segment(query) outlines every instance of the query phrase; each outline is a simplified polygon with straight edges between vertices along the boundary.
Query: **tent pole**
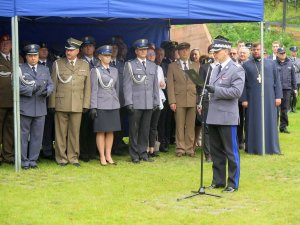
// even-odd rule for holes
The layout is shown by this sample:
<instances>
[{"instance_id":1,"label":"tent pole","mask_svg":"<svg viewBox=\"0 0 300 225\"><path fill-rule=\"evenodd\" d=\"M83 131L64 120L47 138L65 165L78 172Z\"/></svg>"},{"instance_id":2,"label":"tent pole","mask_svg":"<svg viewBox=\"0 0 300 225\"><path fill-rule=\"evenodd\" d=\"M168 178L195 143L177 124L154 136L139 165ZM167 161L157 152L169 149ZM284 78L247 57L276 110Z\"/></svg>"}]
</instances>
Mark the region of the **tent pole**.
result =
<instances>
[{"instance_id":1,"label":"tent pole","mask_svg":"<svg viewBox=\"0 0 300 225\"><path fill-rule=\"evenodd\" d=\"M18 18L19 17L15 16L11 18L12 32L12 47L13 69L12 75L13 89L13 96L14 118L14 137L15 159L15 170L16 172L20 171L21 167L21 150L20 129L20 108L19 101L20 103L19 90L19 81L18 77L19 65L19 48L18 37L19 39L18 32Z\"/></svg>"},{"instance_id":2,"label":"tent pole","mask_svg":"<svg viewBox=\"0 0 300 225\"><path fill-rule=\"evenodd\" d=\"M262 155L265 155L265 122L264 103L264 67L264 28L264 22L260 22L261 32L261 74L262 78L261 82L261 107L262 125Z\"/></svg>"}]
</instances>

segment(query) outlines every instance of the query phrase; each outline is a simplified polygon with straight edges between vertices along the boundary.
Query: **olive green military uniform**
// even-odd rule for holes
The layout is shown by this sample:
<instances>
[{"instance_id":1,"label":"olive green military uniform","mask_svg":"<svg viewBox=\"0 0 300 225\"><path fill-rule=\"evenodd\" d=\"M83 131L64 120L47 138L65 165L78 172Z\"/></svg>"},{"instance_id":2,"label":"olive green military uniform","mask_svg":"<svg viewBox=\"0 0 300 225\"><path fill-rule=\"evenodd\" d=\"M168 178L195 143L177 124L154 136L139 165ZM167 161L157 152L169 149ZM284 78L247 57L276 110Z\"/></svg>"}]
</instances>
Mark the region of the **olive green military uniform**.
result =
<instances>
[{"instance_id":1,"label":"olive green military uniform","mask_svg":"<svg viewBox=\"0 0 300 225\"><path fill-rule=\"evenodd\" d=\"M60 59L54 62L52 70L52 79L55 85L55 90L49 100L49 108L55 108L55 154L57 163L78 163L79 153L79 133L83 108L88 109L90 104L90 94L91 90L90 85L90 74L89 64L83 60L77 58L76 62L74 66L66 59Z\"/></svg>"}]
</instances>

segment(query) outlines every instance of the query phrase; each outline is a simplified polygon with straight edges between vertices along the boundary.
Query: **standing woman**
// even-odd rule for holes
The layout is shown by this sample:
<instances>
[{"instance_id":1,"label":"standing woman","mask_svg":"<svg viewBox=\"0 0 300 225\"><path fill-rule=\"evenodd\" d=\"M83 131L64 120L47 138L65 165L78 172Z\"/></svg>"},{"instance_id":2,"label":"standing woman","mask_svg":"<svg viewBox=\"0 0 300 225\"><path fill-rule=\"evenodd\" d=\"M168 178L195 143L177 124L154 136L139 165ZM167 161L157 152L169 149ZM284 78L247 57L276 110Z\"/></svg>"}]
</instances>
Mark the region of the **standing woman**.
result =
<instances>
[{"instance_id":1,"label":"standing woman","mask_svg":"<svg viewBox=\"0 0 300 225\"><path fill-rule=\"evenodd\" d=\"M112 48L110 45L104 45L99 48L96 53L100 62L99 66L91 70L91 110L90 114L94 124L94 132L96 132L96 142L97 146L100 156L100 164L104 166L110 164L116 165L111 156L111 152L113 141L113 132L121 130L119 111L120 105L118 96L119 90L118 70L114 67L110 67L109 64L111 60Z\"/></svg>"}]
</instances>

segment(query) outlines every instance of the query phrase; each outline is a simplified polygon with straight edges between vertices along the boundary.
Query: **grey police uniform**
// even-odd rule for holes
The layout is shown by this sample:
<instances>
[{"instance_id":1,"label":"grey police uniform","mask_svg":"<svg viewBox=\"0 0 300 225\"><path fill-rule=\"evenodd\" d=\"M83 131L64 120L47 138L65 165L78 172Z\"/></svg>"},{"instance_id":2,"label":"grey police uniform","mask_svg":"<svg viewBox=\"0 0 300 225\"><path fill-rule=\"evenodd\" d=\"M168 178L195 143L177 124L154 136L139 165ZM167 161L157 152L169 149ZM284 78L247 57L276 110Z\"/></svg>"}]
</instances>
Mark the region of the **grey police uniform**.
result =
<instances>
[{"instance_id":1,"label":"grey police uniform","mask_svg":"<svg viewBox=\"0 0 300 225\"><path fill-rule=\"evenodd\" d=\"M149 136L149 130L152 112L153 108L159 106L160 103L159 92L157 77L157 65L150 61L146 59L146 70L142 64L137 58L133 60L125 63L124 72L123 89L124 93L125 105L126 106L132 105L134 110L129 116L129 135L130 143L129 152L133 161L137 160L142 159L144 160L148 158L147 153L148 142ZM132 69L130 71L130 64Z\"/></svg>"},{"instance_id":2,"label":"grey police uniform","mask_svg":"<svg viewBox=\"0 0 300 225\"><path fill-rule=\"evenodd\" d=\"M104 131L102 132L111 131L117 131L121 129L119 111L120 106L118 94L119 88L118 69L111 67L107 70L101 65L98 67L92 69L91 74L91 103L90 108L97 109L97 115L94 121L94 132Z\"/></svg>"},{"instance_id":3,"label":"grey police uniform","mask_svg":"<svg viewBox=\"0 0 300 225\"><path fill-rule=\"evenodd\" d=\"M226 157L228 161L228 175L227 186L238 190L239 184L240 171L239 152L237 141L237 126L239 123L239 117L238 100L242 94L244 86L245 76L244 68L230 60L224 68L218 74L220 65L214 68L212 72L209 84L215 87L215 92L210 94L210 100L206 124L209 124L209 130L210 148L213 164L213 177L212 184L222 187L226 185Z\"/></svg>"},{"instance_id":4,"label":"grey police uniform","mask_svg":"<svg viewBox=\"0 0 300 225\"><path fill-rule=\"evenodd\" d=\"M54 87L51 79L49 69L46 67L41 65L37 65L36 74L33 71L31 67L27 64L23 64L20 66L22 73L22 77L26 82L25 84L21 79L20 84L20 110L21 118L20 122L21 130L21 149L22 153L21 162L22 167L36 166L36 161L37 161L42 143L44 123L45 119L45 115L47 114L46 97L52 93ZM35 81L36 91L33 85L28 85L27 82L32 82L30 81Z\"/></svg>"}]
</instances>

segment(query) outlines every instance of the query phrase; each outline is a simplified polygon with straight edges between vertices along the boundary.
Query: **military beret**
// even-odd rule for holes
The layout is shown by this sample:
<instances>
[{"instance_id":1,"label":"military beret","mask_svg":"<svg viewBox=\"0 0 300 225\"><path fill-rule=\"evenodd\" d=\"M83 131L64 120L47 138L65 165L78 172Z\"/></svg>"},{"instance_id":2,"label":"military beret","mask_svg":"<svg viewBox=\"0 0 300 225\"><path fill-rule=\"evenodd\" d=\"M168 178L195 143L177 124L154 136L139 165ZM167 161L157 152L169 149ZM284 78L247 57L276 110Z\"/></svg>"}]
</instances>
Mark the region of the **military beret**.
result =
<instances>
[{"instance_id":1,"label":"military beret","mask_svg":"<svg viewBox=\"0 0 300 225\"><path fill-rule=\"evenodd\" d=\"M176 48L177 50L188 49L190 48L190 44L186 42L183 42L179 44L178 45Z\"/></svg>"},{"instance_id":2,"label":"military beret","mask_svg":"<svg viewBox=\"0 0 300 225\"><path fill-rule=\"evenodd\" d=\"M298 47L296 46L292 46L292 48L291 46L289 50L295 52L296 52L298 51Z\"/></svg>"},{"instance_id":3,"label":"military beret","mask_svg":"<svg viewBox=\"0 0 300 225\"><path fill-rule=\"evenodd\" d=\"M281 54L286 53L286 52L285 48L281 47L277 49L277 53Z\"/></svg>"},{"instance_id":4,"label":"military beret","mask_svg":"<svg viewBox=\"0 0 300 225\"><path fill-rule=\"evenodd\" d=\"M90 44L95 46L96 45L96 41L95 41L94 37L90 36L84 36L86 37L82 38L82 46L86 45L90 45Z\"/></svg>"},{"instance_id":5,"label":"military beret","mask_svg":"<svg viewBox=\"0 0 300 225\"><path fill-rule=\"evenodd\" d=\"M38 54L39 52L40 46L36 44L28 44L30 45L26 45L23 50L24 50L25 54Z\"/></svg>"},{"instance_id":6,"label":"military beret","mask_svg":"<svg viewBox=\"0 0 300 225\"><path fill-rule=\"evenodd\" d=\"M72 50L79 49L82 43L82 42L78 40L73 38L69 38L68 40L67 38L67 42L65 46L65 49L70 50Z\"/></svg>"},{"instance_id":7,"label":"military beret","mask_svg":"<svg viewBox=\"0 0 300 225\"><path fill-rule=\"evenodd\" d=\"M148 40L146 39L140 39L136 40L133 44L133 47L136 49L147 49L148 47Z\"/></svg>"},{"instance_id":8,"label":"military beret","mask_svg":"<svg viewBox=\"0 0 300 225\"><path fill-rule=\"evenodd\" d=\"M219 35L220 36L218 36L214 39L211 47L210 52L217 52L223 49L230 49L232 45L228 40L228 39L224 37Z\"/></svg>"},{"instance_id":9,"label":"military beret","mask_svg":"<svg viewBox=\"0 0 300 225\"><path fill-rule=\"evenodd\" d=\"M44 42L43 42L39 44L40 48L48 48L47 44Z\"/></svg>"},{"instance_id":10,"label":"military beret","mask_svg":"<svg viewBox=\"0 0 300 225\"><path fill-rule=\"evenodd\" d=\"M4 41L8 41L12 39L11 38L8 34L5 34L0 37L0 42Z\"/></svg>"},{"instance_id":11,"label":"military beret","mask_svg":"<svg viewBox=\"0 0 300 225\"><path fill-rule=\"evenodd\" d=\"M111 55L112 53L112 46L110 45L104 45L100 47L99 47L96 52L99 56L99 54L104 55Z\"/></svg>"}]
</instances>

